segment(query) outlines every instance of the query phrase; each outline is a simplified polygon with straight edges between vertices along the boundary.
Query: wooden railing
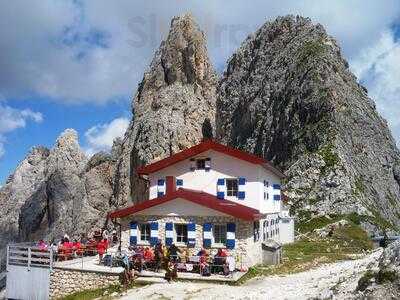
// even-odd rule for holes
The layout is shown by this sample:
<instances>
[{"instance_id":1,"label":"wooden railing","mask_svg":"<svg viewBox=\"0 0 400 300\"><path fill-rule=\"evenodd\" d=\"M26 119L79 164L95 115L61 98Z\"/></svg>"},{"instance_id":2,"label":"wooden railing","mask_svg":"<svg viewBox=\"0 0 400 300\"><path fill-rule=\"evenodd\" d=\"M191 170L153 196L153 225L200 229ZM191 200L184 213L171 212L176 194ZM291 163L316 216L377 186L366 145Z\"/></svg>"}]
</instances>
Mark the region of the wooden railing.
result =
<instances>
[{"instance_id":1,"label":"wooden railing","mask_svg":"<svg viewBox=\"0 0 400 300\"><path fill-rule=\"evenodd\" d=\"M24 244L11 244L7 246L7 269L9 265L27 266L28 270L32 267L39 267L48 268L52 269L53 265L53 254L51 250L45 250L35 246Z\"/></svg>"}]
</instances>

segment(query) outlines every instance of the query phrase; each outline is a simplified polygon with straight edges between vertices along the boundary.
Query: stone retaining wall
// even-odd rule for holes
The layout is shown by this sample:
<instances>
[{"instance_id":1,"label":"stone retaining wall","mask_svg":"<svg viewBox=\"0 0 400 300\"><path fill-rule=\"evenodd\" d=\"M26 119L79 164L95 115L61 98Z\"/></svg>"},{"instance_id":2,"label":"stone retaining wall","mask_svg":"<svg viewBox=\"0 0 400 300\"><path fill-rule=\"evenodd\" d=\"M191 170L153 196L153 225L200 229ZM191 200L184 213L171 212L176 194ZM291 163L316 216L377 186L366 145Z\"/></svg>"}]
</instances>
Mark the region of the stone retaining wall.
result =
<instances>
[{"instance_id":1,"label":"stone retaining wall","mask_svg":"<svg viewBox=\"0 0 400 300\"><path fill-rule=\"evenodd\" d=\"M57 299L70 294L81 291L101 288L106 287L111 285L115 285L120 283L120 274L96 272L76 270L71 270L59 269L55 268L51 273L50 278L50 299Z\"/></svg>"}]
</instances>

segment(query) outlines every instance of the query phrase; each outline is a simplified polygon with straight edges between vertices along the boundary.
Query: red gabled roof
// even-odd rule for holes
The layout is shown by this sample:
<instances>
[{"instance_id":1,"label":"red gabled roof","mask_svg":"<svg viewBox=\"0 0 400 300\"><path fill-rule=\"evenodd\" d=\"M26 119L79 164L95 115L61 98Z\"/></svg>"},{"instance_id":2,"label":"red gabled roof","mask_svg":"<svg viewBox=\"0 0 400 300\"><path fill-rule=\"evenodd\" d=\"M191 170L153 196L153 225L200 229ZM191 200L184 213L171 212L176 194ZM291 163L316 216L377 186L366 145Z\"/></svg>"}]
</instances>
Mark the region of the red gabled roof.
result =
<instances>
[{"instance_id":1,"label":"red gabled roof","mask_svg":"<svg viewBox=\"0 0 400 300\"><path fill-rule=\"evenodd\" d=\"M108 217L112 219L125 217L127 216L144 210L167 202L179 198L192 202L229 215L238 218L249 221L259 219L261 216L259 211L257 210L235 202L223 199L219 199L215 196L204 192L191 190L181 188L171 193L155 199L147 200L139 204L135 205L109 213Z\"/></svg>"},{"instance_id":2,"label":"red gabled roof","mask_svg":"<svg viewBox=\"0 0 400 300\"><path fill-rule=\"evenodd\" d=\"M255 155L236 149L217 143L211 140L205 140L199 144L192 147L186 149L171 156L148 165L138 168L137 173L140 175L147 175L163 169L176 163L192 157L209 150L212 150L223 153L230 156L249 162L249 163L261 165L272 172L276 175L282 178L286 176L279 170L275 167L268 161Z\"/></svg>"}]
</instances>

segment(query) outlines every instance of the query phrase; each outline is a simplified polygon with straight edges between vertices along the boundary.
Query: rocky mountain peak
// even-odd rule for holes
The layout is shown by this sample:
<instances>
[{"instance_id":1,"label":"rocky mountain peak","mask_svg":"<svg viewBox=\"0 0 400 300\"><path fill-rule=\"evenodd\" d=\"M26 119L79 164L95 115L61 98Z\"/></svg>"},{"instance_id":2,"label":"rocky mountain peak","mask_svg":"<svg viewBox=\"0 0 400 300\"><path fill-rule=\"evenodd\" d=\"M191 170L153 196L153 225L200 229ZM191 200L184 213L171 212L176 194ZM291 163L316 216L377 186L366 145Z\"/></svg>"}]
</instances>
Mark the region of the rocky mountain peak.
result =
<instances>
[{"instance_id":1,"label":"rocky mountain peak","mask_svg":"<svg viewBox=\"0 0 400 300\"><path fill-rule=\"evenodd\" d=\"M164 73L164 80L166 84L172 84L177 81L184 83L192 84L198 82L202 82L206 77L210 75L210 66L207 55L206 43L205 36L198 26L195 22L191 14L187 14L180 17L175 17L171 22L171 26L169 34L163 46L161 57L161 63Z\"/></svg>"},{"instance_id":2,"label":"rocky mountain peak","mask_svg":"<svg viewBox=\"0 0 400 300\"><path fill-rule=\"evenodd\" d=\"M73 129L66 129L57 139L54 147L50 151L49 160L48 167L49 165L48 172L50 173L56 171L56 169L65 168L75 173L81 172L88 160L88 159L80 147L78 139L78 133Z\"/></svg>"},{"instance_id":3,"label":"rocky mountain peak","mask_svg":"<svg viewBox=\"0 0 400 300\"><path fill-rule=\"evenodd\" d=\"M202 127L204 122L211 125L213 132L215 125L215 109L217 76L208 56L205 36L189 13L188 14L172 19L169 33L156 52L150 66L139 86L132 105L134 116L120 147L121 155L117 164L117 171L114 188L114 197L118 203L125 203L129 201L141 201L145 193L141 181L135 176L135 171L138 166L163 158L198 143L202 138Z\"/></svg>"},{"instance_id":4,"label":"rocky mountain peak","mask_svg":"<svg viewBox=\"0 0 400 300\"><path fill-rule=\"evenodd\" d=\"M249 36L230 60L218 87L217 112L217 130L220 141L265 157L284 170L287 175L286 192L292 202L292 211L306 218L331 214L356 214L361 219L395 229L400 225L397 217L400 213L400 187L396 178L398 164L400 156L386 123L379 115L372 100L368 96L365 89L357 83L355 76L351 73L336 41L328 35L322 26L302 17L286 16L265 24L254 34Z\"/></svg>"}]
</instances>

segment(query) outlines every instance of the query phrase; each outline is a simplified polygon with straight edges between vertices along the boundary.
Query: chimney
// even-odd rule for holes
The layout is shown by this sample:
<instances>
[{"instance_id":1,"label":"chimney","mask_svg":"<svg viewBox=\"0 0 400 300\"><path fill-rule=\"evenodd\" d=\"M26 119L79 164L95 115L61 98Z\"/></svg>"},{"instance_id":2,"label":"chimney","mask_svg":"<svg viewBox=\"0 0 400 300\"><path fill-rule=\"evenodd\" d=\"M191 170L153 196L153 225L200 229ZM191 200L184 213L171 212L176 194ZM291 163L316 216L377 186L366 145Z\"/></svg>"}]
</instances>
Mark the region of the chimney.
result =
<instances>
[{"instance_id":1,"label":"chimney","mask_svg":"<svg viewBox=\"0 0 400 300\"><path fill-rule=\"evenodd\" d=\"M176 180L174 176L166 176L166 193L167 195L176 191Z\"/></svg>"}]
</instances>

